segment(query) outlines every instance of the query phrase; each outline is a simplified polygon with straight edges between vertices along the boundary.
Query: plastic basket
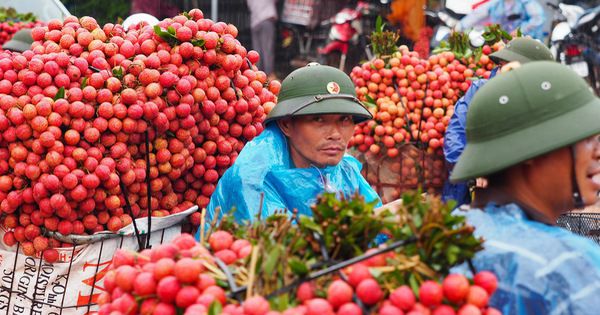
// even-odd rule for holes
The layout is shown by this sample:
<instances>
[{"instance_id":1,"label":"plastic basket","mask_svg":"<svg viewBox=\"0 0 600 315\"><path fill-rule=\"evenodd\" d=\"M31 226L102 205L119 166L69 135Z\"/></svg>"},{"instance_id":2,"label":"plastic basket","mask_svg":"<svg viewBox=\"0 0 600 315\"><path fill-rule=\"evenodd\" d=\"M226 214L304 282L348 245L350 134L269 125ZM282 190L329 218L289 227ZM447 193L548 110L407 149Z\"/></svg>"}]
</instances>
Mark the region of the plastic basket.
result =
<instances>
[{"instance_id":1,"label":"plastic basket","mask_svg":"<svg viewBox=\"0 0 600 315\"><path fill-rule=\"evenodd\" d=\"M576 213L569 213L561 215L557 221L557 225L566 229L574 233L581 235L594 241L600 244L600 213L595 213L580 212Z\"/></svg>"},{"instance_id":2,"label":"plastic basket","mask_svg":"<svg viewBox=\"0 0 600 315\"><path fill-rule=\"evenodd\" d=\"M0 296L0 315L25 314L88 315L98 310L97 302L99 297L104 290L103 281L115 253L120 248L138 252L140 241L151 246L168 242L181 234L182 225L189 214L198 210L195 206L186 211L162 218L155 218L150 233L147 233L146 218L138 219L139 234L135 235L131 225L122 229L117 233L99 233L91 236L59 237L73 244L72 247L56 248L59 252L59 260L51 264L42 259L23 255L19 244L10 247L0 244ZM4 230L0 229L0 234L4 235Z\"/></svg>"},{"instance_id":3,"label":"plastic basket","mask_svg":"<svg viewBox=\"0 0 600 315\"><path fill-rule=\"evenodd\" d=\"M314 26L318 21L318 7L321 1L317 0L286 0L284 3L281 15L281 21L284 23L300 25L305 26Z\"/></svg>"}]
</instances>

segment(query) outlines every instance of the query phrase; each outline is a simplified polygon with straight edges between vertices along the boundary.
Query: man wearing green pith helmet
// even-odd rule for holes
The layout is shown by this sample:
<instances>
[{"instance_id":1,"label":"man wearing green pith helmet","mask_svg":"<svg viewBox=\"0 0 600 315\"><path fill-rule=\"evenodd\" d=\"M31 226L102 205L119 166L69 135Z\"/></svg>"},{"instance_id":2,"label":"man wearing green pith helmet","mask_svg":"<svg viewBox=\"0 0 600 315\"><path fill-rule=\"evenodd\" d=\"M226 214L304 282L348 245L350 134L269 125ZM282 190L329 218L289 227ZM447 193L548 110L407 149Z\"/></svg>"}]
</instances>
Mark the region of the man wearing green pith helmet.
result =
<instances>
[{"instance_id":1,"label":"man wearing green pith helmet","mask_svg":"<svg viewBox=\"0 0 600 315\"><path fill-rule=\"evenodd\" d=\"M458 100L454 107L454 113L451 118L444 136L444 147L443 145L445 159L451 169L456 162L463 151L466 143L465 129L467 113L471 102L476 92L489 81L485 79L480 79L472 82L465 95ZM555 60L550 50L537 40L530 38L519 37L511 40L506 47L490 55L490 58L499 66L491 71L490 79L496 76L496 74L512 67L516 64L514 63L523 64L534 61ZM467 182L451 183L447 181L444 186L441 198L445 201L452 199L456 201L458 206L470 203L471 199L471 194L469 186ZM484 186L485 181L482 179L478 179L475 186L478 187Z\"/></svg>"},{"instance_id":2,"label":"man wearing green pith helmet","mask_svg":"<svg viewBox=\"0 0 600 315\"><path fill-rule=\"evenodd\" d=\"M461 208L455 212L465 215L469 223L475 226L475 234L484 238L484 250L478 253L472 263L476 270L491 270L500 280L497 292L492 296L491 305L501 310L503 314L598 314L600 307L600 247L591 241L555 226L558 216L567 211L596 203L600 189L600 100L594 96L585 82L569 68L553 62L539 61L526 64L491 80L476 93L468 113L466 126L467 144L456 165L451 177L451 181L463 181L483 177L488 178L488 186L476 195L470 209Z\"/></svg>"},{"instance_id":3,"label":"man wearing green pith helmet","mask_svg":"<svg viewBox=\"0 0 600 315\"><path fill-rule=\"evenodd\" d=\"M377 195L360 173L361 164L346 153L346 148L351 137L356 123L372 118L369 112L356 97L354 86L350 78L340 70L324 65L310 64L293 72L283 80L277 103L265 121L266 127L263 133L246 145L232 166L221 179L206 211L207 219L211 221L219 207L223 212L235 207L234 217L239 221L253 221L259 215L264 218L278 210L298 211L301 215L313 215L310 207L323 192L332 192L348 197L358 192L368 201L380 201Z\"/></svg>"}]
</instances>

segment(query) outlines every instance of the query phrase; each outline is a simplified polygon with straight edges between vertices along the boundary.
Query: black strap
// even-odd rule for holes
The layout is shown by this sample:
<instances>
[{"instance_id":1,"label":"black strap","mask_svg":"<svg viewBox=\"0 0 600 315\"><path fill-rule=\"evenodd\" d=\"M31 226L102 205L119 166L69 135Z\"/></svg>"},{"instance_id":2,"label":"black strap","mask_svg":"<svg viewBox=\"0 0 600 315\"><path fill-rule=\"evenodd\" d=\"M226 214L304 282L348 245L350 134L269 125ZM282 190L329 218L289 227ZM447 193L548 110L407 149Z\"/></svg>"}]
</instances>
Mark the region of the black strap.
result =
<instances>
[{"instance_id":1,"label":"black strap","mask_svg":"<svg viewBox=\"0 0 600 315\"><path fill-rule=\"evenodd\" d=\"M584 202L580 192L579 186L577 181L576 170L576 154L574 146L570 146L571 157L572 179L572 195L574 204L574 208L580 209L579 208L584 208Z\"/></svg>"}]
</instances>

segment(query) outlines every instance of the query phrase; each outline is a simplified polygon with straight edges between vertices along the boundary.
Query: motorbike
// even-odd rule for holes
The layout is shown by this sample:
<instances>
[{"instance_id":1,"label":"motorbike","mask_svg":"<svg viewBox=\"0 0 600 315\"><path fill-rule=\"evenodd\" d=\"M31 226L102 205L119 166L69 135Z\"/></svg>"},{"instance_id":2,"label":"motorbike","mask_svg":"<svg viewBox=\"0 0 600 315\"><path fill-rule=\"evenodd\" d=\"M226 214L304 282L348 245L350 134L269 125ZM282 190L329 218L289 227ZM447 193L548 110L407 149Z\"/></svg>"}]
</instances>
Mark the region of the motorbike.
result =
<instances>
[{"instance_id":1,"label":"motorbike","mask_svg":"<svg viewBox=\"0 0 600 315\"><path fill-rule=\"evenodd\" d=\"M587 79L590 85L596 94L600 95L600 6L586 10L581 7L574 5L569 5L561 3L556 5L548 1L547 5L553 9L555 13L555 21L550 38L550 48L554 55L557 61L569 66L579 75Z\"/></svg>"},{"instance_id":2,"label":"motorbike","mask_svg":"<svg viewBox=\"0 0 600 315\"><path fill-rule=\"evenodd\" d=\"M441 1L440 10L425 9L426 20L426 24L433 29L433 35L430 42L430 47L432 48L439 47L442 41L447 40L452 31L460 21L464 17L472 11L477 6L486 1L476 0L450 0L446 1Z\"/></svg>"},{"instance_id":3,"label":"motorbike","mask_svg":"<svg viewBox=\"0 0 600 315\"><path fill-rule=\"evenodd\" d=\"M325 46L317 49L321 63L327 63L326 58L336 51L340 54L339 63L339 69L344 71L348 50L351 44L358 45L364 49L364 53L367 59L372 59L373 55L368 47L364 27L364 19L377 15L378 9L376 5L365 1L358 1L356 7L352 8L347 7L338 12L332 17L321 22L322 27L330 27L328 35L328 41Z\"/></svg>"},{"instance_id":4,"label":"motorbike","mask_svg":"<svg viewBox=\"0 0 600 315\"><path fill-rule=\"evenodd\" d=\"M316 62L338 66L340 69L344 69L349 51L354 58L354 51L360 51L361 58L373 58L368 48L367 36L368 32L367 19L374 18L389 1L385 0L358 1L355 6L343 8L336 12L329 18L323 20L319 19L318 10L323 9L324 0L302 0L294 1L286 0L283 6L280 29L281 59L290 60L289 64L293 68L299 68L311 62ZM363 48L358 50L350 49L353 45Z\"/></svg>"}]
</instances>

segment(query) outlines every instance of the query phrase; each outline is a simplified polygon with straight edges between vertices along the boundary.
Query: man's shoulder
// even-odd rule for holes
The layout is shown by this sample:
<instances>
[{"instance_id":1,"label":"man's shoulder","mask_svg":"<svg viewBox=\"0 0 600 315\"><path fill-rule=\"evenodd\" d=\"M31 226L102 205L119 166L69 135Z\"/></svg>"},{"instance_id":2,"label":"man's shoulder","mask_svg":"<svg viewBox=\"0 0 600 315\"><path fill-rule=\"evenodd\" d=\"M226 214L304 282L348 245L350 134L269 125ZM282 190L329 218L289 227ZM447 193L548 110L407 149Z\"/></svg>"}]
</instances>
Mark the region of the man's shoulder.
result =
<instances>
[{"instance_id":1,"label":"man's shoulder","mask_svg":"<svg viewBox=\"0 0 600 315\"><path fill-rule=\"evenodd\" d=\"M520 259L525 259L543 263L547 263L566 253L579 256L597 267L600 273L600 248L590 240L560 227L526 219L522 219L501 213L489 213L481 209L472 209L464 213L468 223L475 227L475 234L485 240L484 246L488 254L495 255L510 255Z\"/></svg>"}]
</instances>

